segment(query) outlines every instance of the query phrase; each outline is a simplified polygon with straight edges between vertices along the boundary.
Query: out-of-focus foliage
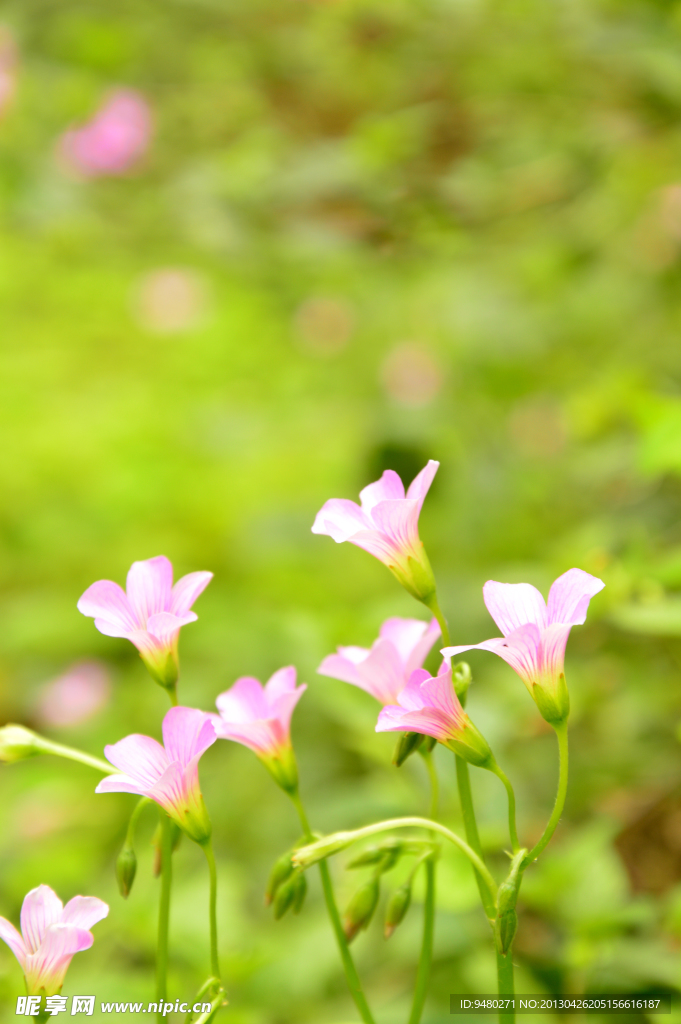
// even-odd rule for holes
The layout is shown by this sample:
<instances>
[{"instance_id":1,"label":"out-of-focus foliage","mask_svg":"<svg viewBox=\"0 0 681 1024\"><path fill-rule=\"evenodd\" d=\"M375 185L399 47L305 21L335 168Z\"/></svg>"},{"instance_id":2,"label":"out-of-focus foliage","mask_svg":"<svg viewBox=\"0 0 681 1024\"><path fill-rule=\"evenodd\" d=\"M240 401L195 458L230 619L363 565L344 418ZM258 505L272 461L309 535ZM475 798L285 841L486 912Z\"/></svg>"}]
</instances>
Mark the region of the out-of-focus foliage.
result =
<instances>
[{"instance_id":1,"label":"out-of-focus foliage","mask_svg":"<svg viewBox=\"0 0 681 1024\"><path fill-rule=\"evenodd\" d=\"M398 771L389 765L393 739L373 734L376 706L366 694L314 674L320 659L340 643L369 645L387 614L421 614L384 568L360 550L309 534L315 511L331 496L351 497L389 465L410 479L430 456L443 463L420 521L457 644L490 636L480 585L489 578L540 585L576 564L608 584L569 643L567 669L573 700L573 770L565 818L542 863L527 872L517 942L518 990L677 990L681 982L681 758L676 731L681 715L681 5L670 0L133 0L17 0L0 4L0 17L15 41L16 86L0 121L0 714L95 752L133 730L158 734L167 696L149 681L130 643L103 637L74 608L79 594L97 578L122 580L131 561L165 552L180 573L211 568L216 578L197 605L199 622L183 629L181 701L205 708L241 674L267 675L291 662L310 685L293 721L304 792L315 829L331 830L427 808L426 780L417 757ZM262 900L270 864L299 836L291 808L249 751L221 741L202 760L203 789L215 823L220 879L221 952L233 1024L338 1024L353 1018L315 879L303 914L274 923ZM74 959L65 990L121 1001L151 999L157 884L151 877L153 813L140 826L138 877L127 903L118 897L113 869L134 798L94 795L94 773L76 764L35 760L0 771L0 913L15 920L25 891L45 881L65 899L82 891L112 903L92 950ZM519 791L521 834L536 838L550 809L555 781L555 745L518 678L493 656L474 651L470 711ZM493 955L468 866L448 852L441 861L435 970L425 1024L448 1021L449 992L494 990ZM139 91L152 106L156 133L144 160L122 177L76 180L54 155L61 132L88 119L119 86ZM387 946L381 936L381 915L353 946L380 1024L405 1018L420 928L418 890L411 911ZM206 873L198 849L180 848L172 916L171 993L188 998L207 970ZM111 702L86 721L45 725L43 685L83 658L104 660L113 679ZM493 854L504 847L504 802L497 779L474 777L485 842ZM0 950L0 993L10 1016L22 977L5 947ZM445 820L457 823L453 765L439 749ZM342 903L365 877L334 862Z\"/></svg>"}]
</instances>

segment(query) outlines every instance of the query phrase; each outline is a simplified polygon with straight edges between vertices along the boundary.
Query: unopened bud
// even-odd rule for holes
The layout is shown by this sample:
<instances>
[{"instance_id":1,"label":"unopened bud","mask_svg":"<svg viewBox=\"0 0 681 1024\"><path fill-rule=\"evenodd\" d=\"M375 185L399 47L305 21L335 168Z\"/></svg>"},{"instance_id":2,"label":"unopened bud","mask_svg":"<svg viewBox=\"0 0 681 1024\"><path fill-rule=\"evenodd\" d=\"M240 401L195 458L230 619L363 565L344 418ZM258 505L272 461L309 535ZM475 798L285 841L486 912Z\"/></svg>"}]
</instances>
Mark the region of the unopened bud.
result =
<instances>
[{"instance_id":1,"label":"unopened bud","mask_svg":"<svg viewBox=\"0 0 681 1024\"><path fill-rule=\"evenodd\" d=\"M384 934L385 939L390 938L396 928L403 920L409 908L411 901L412 891L410 882L407 882L394 891L387 904L385 917Z\"/></svg>"},{"instance_id":2,"label":"unopened bud","mask_svg":"<svg viewBox=\"0 0 681 1024\"><path fill-rule=\"evenodd\" d=\"M345 912L343 926L347 941L351 942L360 930L367 928L374 914L378 901L380 889L378 879L374 878L358 889L352 898Z\"/></svg>"},{"instance_id":3,"label":"unopened bud","mask_svg":"<svg viewBox=\"0 0 681 1024\"><path fill-rule=\"evenodd\" d=\"M295 902L297 893L297 876L294 876L279 886L273 900L274 920L278 920L283 917Z\"/></svg>"},{"instance_id":4,"label":"unopened bud","mask_svg":"<svg viewBox=\"0 0 681 1024\"><path fill-rule=\"evenodd\" d=\"M452 676L454 688L460 703L464 706L468 690L472 681L472 673L468 662L459 662L452 667Z\"/></svg>"},{"instance_id":5,"label":"unopened bud","mask_svg":"<svg viewBox=\"0 0 681 1024\"><path fill-rule=\"evenodd\" d=\"M133 848L126 843L119 853L116 863L116 874L119 890L122 897L127 899L131 890L137 870L137 859Z\"/></svg>"},{"instance_id":6,"label":"unopened bud","mask_svg":"<svg viewBox=\"0 0 681 1024\"><path fill-rule=\"evenodd\" d=\"M404 845L402 841L394 836L382 843L369 846L347 864L347 869L353 869L388 862L390 866L382 866L381 871L389 870L404 850Z\"/></svg>"},{"instance_id":7,"label":"unopened bud","mask_svg":"<svg viewBox=\"0 0 681 1024\"><path fill-rule=\"evenodd\" d=\"M408 732L402 734L399 739L393 756L393 764L398 767L401 767L408 757L419 748L424 738L423 734L414 732Z\"/></svg>"},{"instance_id":8,"label":"unopened bud","mask_svg":"<svg viewBox=\"0 0 681 1024\"><path fill-rule=\"evenodd\" d=\"M8 724L0 729L0 762L10 763L34 756L42 752L42 748L39 736L31 730L17 724Z\"/></svg>"},{"instance_id":9,"label":"unopened bud","mask_svg":"<svg viewBox=\"0 0 681 1024\"><path fill-rule=\"evenodd\" d=\"M527 851L523 848L513 858L509 874L499 887L497 895L497 916L494 927L497 948L501 955L506 956L510 950L517 928L518 920L516 910L516 905L520 883L522 878L523 864Z\"/></svg>"},{"instance_id":10,"label":"unopened bud","mask_svg":"<svg viewBox=\"0 0 681 1024\"><path fill-rule=\"evenodd\" d=\"M516 911L512 909L505 912L498 920L496 924L496 928L497 944L501 955L506 956L510 950L517 928L518 920Z\"/></svg>"},{"instance_id":11,"label":"unopened bud","mask_svg":"<svg viewBox=\"0 0 681 1024\"><path fill-rule=\"evenodd\" d=\"M268 906L271 904L278 889L290 876L293 872L293 866L291 862L291 853L288 851L274 863L269 876L265 896L265 902Z\"/></svg>"},{"instance_id":12,"label":"unopened bud","mask_svg":"<svg viewBox=\"0 0 681 1024\"><path fill-rule=\"evenodd\" d=\"M307 892L307 883L305 873L298 873L294 882L294 897L292 909L295 915L299 914L303 906Z\"/></svg>"},{"instance_id":13,"label":"unopened bud","mask_svg":"<svg viewBox=\"0 0 681 1024\"><path fill-rule=\"evenodd\" d=\"M436 737L431 736L427 735L423 737L423 742L420 751L423 755L423 753L427 754L432 753L437 743Z\"/></svg>"}]
</instances>

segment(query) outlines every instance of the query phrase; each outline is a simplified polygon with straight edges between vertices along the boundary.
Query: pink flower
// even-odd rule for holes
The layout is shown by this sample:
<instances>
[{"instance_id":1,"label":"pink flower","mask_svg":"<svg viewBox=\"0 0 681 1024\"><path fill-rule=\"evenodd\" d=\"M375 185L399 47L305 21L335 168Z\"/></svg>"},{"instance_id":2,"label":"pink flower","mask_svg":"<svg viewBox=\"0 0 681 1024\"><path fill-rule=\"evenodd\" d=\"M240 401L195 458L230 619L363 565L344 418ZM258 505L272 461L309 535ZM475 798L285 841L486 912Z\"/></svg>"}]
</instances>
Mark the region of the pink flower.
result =
<instances>
[{"instance_id":1,"label":"pink flower","mask_svg":"<svg viewBox=\"0 0 681 1024\"><path fill-rule=\"evenodd\" d=\"M317 670L319 674L342 680L364 689L383 704L395 704L414 670L421 667L424 660L440 633L440 628L435 618L428 624L420 620L396 618L385 620L379 631L379 637L369 650L359 647L338 647L338 653L327 656Z\"/></svg>"},{"instance_id":2,"label":"pink flower","mask_svg":"<svg viewBox=\"0 0 681 1024\"><path fill-rule=\"evenodd\" d=\"M159 684L173 690L178 677L178 641L180 627L196 620L198 616L189 609L213 577L211 572L195 572L184 576L173 585L173 570L170 561L163 555L143 561L134 562L127 576L127 593L117 584L108 580L100 580L88 588L78 602L77 607L85 615L94 617L97 629L104 635L127 638L137 647L148 670Z\"/></svg>"},{"instance_id":3,"label":"pink flower","mask_svg":"<svg viewBox=\"0 0 681 1024\"><path fill-rule=\"evenodd\" d=\"M107 101L88 123L79 128L68 129L62 136L59 145L61 154L72 169L86 177L124 174L142 157L149 145L152 129L152 119L148 103L139 93L128 89L119 89L112 93Z\"/></svg>"},{"instance_id":4,"label":"pink flower","mask_svg":"<svg viewBox=\"0 0 681 1024\"><path fill-rule=\"evenodd\" d=\"M307 687L305 683L296 688L296 669L291 666L276 671L264 686L254 677L240 677L230 689L219 695L215 701L220 715L212 715L217 737L236 741L252 749L270 771L278 783L289 793L296 791L298 783L297 768L290 736L290 721L294 709Z\"/></svg>"},{"instance_id":5,"label":"pink flower","mask_svg":"<svg viewBox=\"0 0 681 1024\"><path fill-rule=\"evenodd\" d=\"M201 756L217 739L210 715L199 710L178 706L170 709L163 720L163 746L151 737L139 734L129 735L117 743L105 747L105 757L123 774L113 774L103 779L96 788L96 793L127 792L149 797L157 802L190 838L200 844L207 842L211 833L211 826L199 786L198 763Z\"/></svg>"},{"instance_id":6,"label":"pink flower","mask_svg":"<svg viewBox=\"0 0 681 1024\"><path fill-rule=\"evenodd\" d=\"M590 599L606 585L599 579L577 568L572 568L552 583L547 604L537 589L529 584L505 584L490 580L484 585L483 594L487 608L502 633L504 638L494 638L475 645L447 647L442 652L446 658L471 649L489 650L500 656L520 675L544 718L552 724L561 724L569 715L569 697L564 676L564 657L567 640L572 626L584 623Z\"/></svg>"},{"instance_id":7,"label":"pink flower","mask_svg":"<svg viewBox=\"0 0 681 1024\"><path fill-rule=\"evenodd\" d=\"M333 499L327 501L317 515L312 529L312 533L329 535L338 543L349 541L374 555L390 569L402 585L416 598L426 604L434 597L435 581L426 553L418 533L418 520L423 503L440 464L431 459L410 485L406 495L400 476L392 470L385 471L380 480L365 487L360 493L361 507L351 500Z\"/></svg>"},{"instance_id":8,"label":"pink flower","mask_svg":"<svg viewBox=\"0 0 681 1024\"><path fill-rule=\"evenodd\" d=\"M111 693L111 685L108 672L103 664L96 661L84 661L73 665L63 674L46 685L41 693L37 710L41 720L48 725L60 727L77 725L91 718L107 704Z\"/></svg>"},{"instance_id":9,"label":"pink flower","mask_svg":"<svg viewBox=\"0 0 681 1024\"><path fill-rule=\"evenodd\" d=\"M380 710L376 732L396 731L420 733L431 736L463 758L480 767L490 767L494 762L490 747L463 710L454 688L451 668L444 666L438 677L431 677L425 669L417 669L412 673L407 685L398 696L396 705L389 705Z\"/></svg>"},{"instance_id":10,"label":"pink flower","mask_svg":"<svg viewBox=\"0 0 681 1024\"><path fill-rule=\"evenodd\" d=\"M17 55L14 40L8 29L4 26L0 26L0 116L4 115L12 100L16 89Z\"/></svg>"},{"instance_id":11,"label":"pink flower","mask_svg":"<svg viewBox=\"0 0 681 1024\"><path fill-rule=\"evenodd\" d=\"M50 996L60 991L69 965L74 954L92 947L94 940L90 928L108 915L109 906L96 897L75 896L65 906L49 886L41 885L26 894L21 911L21 933L5 918L0 917L0 937L12 950L23 970L28 994Z\"/></svg>"}]
</instances>

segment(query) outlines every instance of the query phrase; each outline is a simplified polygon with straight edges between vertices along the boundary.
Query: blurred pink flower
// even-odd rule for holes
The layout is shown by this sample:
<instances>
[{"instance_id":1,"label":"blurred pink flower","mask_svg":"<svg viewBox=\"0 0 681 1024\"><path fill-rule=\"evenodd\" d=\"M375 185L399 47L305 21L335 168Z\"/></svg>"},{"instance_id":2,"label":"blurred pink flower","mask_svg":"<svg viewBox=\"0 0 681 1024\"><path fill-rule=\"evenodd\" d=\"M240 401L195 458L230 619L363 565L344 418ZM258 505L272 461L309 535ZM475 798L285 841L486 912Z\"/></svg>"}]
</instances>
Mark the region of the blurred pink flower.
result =
<instances>
[{"instance_id":1,"label":"blurred pink flower","mask_svg":"<svg viewBox=\"0 0 681 1024\"><path fill-rule=\"evenodd\" d=\"M204 844L210 838L211 826L200 789L198 773L198 763L202 755L217 739L211 716L199 710L177 706L168 711L163 721L163 746L151 737L139 734L133 734L112 745L105 746L105 757L123 774L113 774L104 778L95 789L96 793L127 792L146 796L157 802L188 836L199 844Z\"/></svg>"},{"instance_id":2,"label":"blurred pink flower","mask_svg":"<svg viewBox=\"0 0 681 1024\"><path fill-rule=\"evenodd\" d=\"M26 894L21 911L21 933L5 918L0 917L0 939L7 943L19 962L24 972L28 994L53 995L61 990L66 972L74 954L92 947L94 940L90 928L108 915L109 906L96 897L75 896L65 906L49 886L41 885Z\"/></svg>"},{"instance_id":3,"label":"blurred pink flower","mask_svg":"<svg viewBox=\"0 0 681 1024\"><path fill-rule=\"evenodd\" d=\"M489 767L493 760L489 746L465 713L455 692L451 669L445 665L438 676L432 678L425 669L416 669L397 699L397 705L389 705L380 710L376 732L394 731L422 733L431 736L470 762L481 767Z\"/></svg>"},{"instance_id":4,"label":"blurred pink flower","mask_svg":"<svg viewBox=\"0 0 681 1024\"><path fill-rule=\"evenodd\" d=\"M385 621L379 630L379 637L369 650L359 647L338 647L338 653L327 656L317 670L319 674L342 680L364 689L383 704L394 704L415 669L420 668L435 641L440 635L440 628L435 618L429 624L419 620L394 617Z\"/></svg>"},{"instance_id":5,"label":"blurred pink flower","mask_svg":"<svg viewBox=\"0 0 681 1024\"><path fill-rule=\"evenodd\" d=\"M297 788L297 769L290 736L290 724L292 713L307 687L305 683L296 688L296 669L290 665L275 672L264 687L258 680L252 677L240 677L230 689L219 695L215 701L220 715L212 715L217 737L239 742L254 751L270 771L278 783L289 793Z\"/></svg>"},{"instance_id":6,"label":"blurred pink flower","mask_svg":"<svg viewBox=\"0 0 681 1024\"><path fill-rule=\"evenodd\" d=\"M104 104L89 122L81 127L67 130L62 136L59 143L59 151L69 167L86 177L124 174L140 159L148 148L152 131L152 118L148 103L139 93L128 89L119 89L112 93Z\"/></svg>"},{"instance_id":7,"label":"blurred pink flower","mask_svg":"<svg viewBox=\"0 0 681 1024\"><path fill-rule=\"evenodd\" d=\"M361 507L351 500L333 499L327 501L317 515L312 528L312 533L329 535L338 543L348 541L364 549L384 563L411 594L426 605L435 593L435 582L428 559L418 533L418 520L423 503L439 466L438 462L431 460L412 482L406 494L400 477L393 470L386 470L380 479L364 488L360 493Z\"/></svg>"},{"instance_id":8,"label":"blurred pink flower","mask_svg":"<svg viewBox=\"0 0 681 1024\"><path fill-rule=\"evenodd\" d=\"M84 615L94 617L96 628L104 635L127 638L135 645L153 678L162 686L173 689L178 677L178 643L180 627L198 619L190 609L212 578L211 572L194 572L181 577L173 586L173 568L166 556L158 556L147 560L134 562L128 573L126 584L127 593L117 584L108 580L100 580L89 587L78 601L77 607Z\"/></svg>"},{"instance_id":9,"label":"blurred pink flower","mask_svg":"<svg viewBox=\"0 0 681 1024\"><path fill-rule=\"evenodd\" d=\"M0 117L4 114L12 100L16 89L16 74L17 56L15 42L9 30L4 26L0 26Z\"/></svg>"},{"instance_id":10,"label":"blurred pink flower","mask_svg":"<svg viewBox=\"0 0 681 1024\"><path fill-rule=\"evenodd\" d=\"M39 718L44 724L57 727L76 725L89 719L105 706L110 698L111 686L108 673L104 665L96 661L85 661L73 665L64 674L50 682L43 689L39 698L37 710Z\"/></svg>"},{"instance_id":11,"label":"blurred pink flower","mask_svg":"<svg viewBox=\"0 0 681 1024\"><path fill-rule=\"evenodd\" d=\"M601 580L577 568L572 568L553 582L547 604L539 591L530 584L505 584L489 580L483 587L484 600L488 610L502 633L504 638L494 638L475 645L446 647L442 652L446 658L473 649L488 650L500 656L520 675L544 718L554 724L563 722L569 714L569 698L564 675L564 659L567 640L572 626L584 623L591 598L606 586Z\"/></svg>"}]
</instances>

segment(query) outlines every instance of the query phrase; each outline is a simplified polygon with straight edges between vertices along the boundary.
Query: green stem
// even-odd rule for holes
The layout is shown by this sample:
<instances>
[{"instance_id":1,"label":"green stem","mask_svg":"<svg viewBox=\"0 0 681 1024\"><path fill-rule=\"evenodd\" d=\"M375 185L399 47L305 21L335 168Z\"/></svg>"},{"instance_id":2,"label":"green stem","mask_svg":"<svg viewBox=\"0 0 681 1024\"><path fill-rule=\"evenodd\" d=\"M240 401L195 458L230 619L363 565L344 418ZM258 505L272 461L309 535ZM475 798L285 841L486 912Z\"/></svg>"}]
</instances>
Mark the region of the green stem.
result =
<instances>
[{"instance_id":1,"label":"green stem","mask_svg":"<svg viewBox=\"0 0 681 1024\"><path fill-rule=\"evenodd\" d=\"M161 811L161 892L159 910L156 976L156 995L158 1001L166 1001L167 991L168 937L171 888L172 882L172 827L170 819L165 813ZM162 1011L157 1017L159 1022L163 1021Z\"/></svg>"},{"instance_id":2,"label":"green stem","mask_svg":"<svg viewBox=\"0 0 681 1024\"><path fill-rule=\"evenodd\" d=\"M211 1005L211 1009L202 1014L196 1021L195 1024L207 1024L207 1022L211 1021L219 1008L225 1004L224 995L225 995L224 990L221 989L213 999Z\"/></svg>"},{"instance_id":3,"label":"green stem","mask_svg":"<svg viewBox=\"0 0 681 1024\"><path fill-rule=\"evenodd\" d=\"M484 865L484 857L478 831L471 792L468 765L465 760L455 755L457 783L466 837L469 845L475 852ZM496 913L493 896L490 900L489 886L484 884L483 878L477 869L475 874L482 902L488 919L494 920Z\"/></svg>"},{"instance_id":4,"label":"green stem","mask_svg":"<svg viewBox=\"0 0 681 1024\"><path fill-rule=\"evenodd\" d=\"M97 770L106 775L115 773L119 770L107 762L74 748L54 742L43 737L39 737L39 745L41 752L63 757L84 764Z\"/></svg>"},{"instance_id":5,"label":"green stem","mask_svg":"<svg viewBox=\"0 0 681 1024\"><path fill-rule=\"evenodd\" d=\"M125 845L132 848L134 844L135 831L138 820L142 812L146 806L153 803L152 799L147 797L142 797L135 806L133 811L129 820L126 836Z\"/></svg>"},{"instance_id":6,"label":"green stem","mask_svg":"<svg viewBox=\"0 0 681 1024\"><path fill-rule=\"evenodd\" d=\"M451 640L447 622L440 608L436 593L426 602L422 602L432 611L440 626L443 645L445 647L451 646Z\"/></svg>"},{"instance_id":7,"label":"green stem","mask_svg":"<svg viewBox=\"0 0 681 1024\"><path fill-rule=\"evenodd\" d=\"M210 839L202 846L208 863L210 878L210 900L209 905L210 927L211 971L215 978L220 978L220 972L218 958L217 908L217 875L212 843Z\"/></svg>"},{"instance_id":8,"label":"green stem","mask_svg":"<svg viewBox=\"0 0 681 1024\"><path fill-rule=\"evenodd\" d=\"M334 854L357 841L378 833L404 827L417 827L440 833L464 853L479 873L487 889L487 897L492 908L492 920L496 913L495 904L497 889L496 883L480 856L462 839L439 822L415 816L390 819L355 830L335 833L304 847L294 850L292 858L294 864L305 868L323 858Z\"/></svg>"},{"instance_id":9,"label":"green stem","mask_svg":"<svg viewBox=\"0 0 681 1024\"><path fill-rule=\"evenodd\" d=\"M512 845L513 853L516 854L520 848L517 834L515 796L513 788L508 778L495 761L493 766L490 770L501 780L506 790L508 798L508 817L509 831Z\"/></svg>"},{"instance_id":10,"label":"green stem","mask_svg":"<svg viewBox=\"0 0 681 1024\"><path fill-rule=\"evenodd\" d=\"M171 706L178 706L177 685L177 681L170 687L166 687L168 694L170 700Z\"/></svg>"},{"instance_id":11,"label":"green stem","mask_svg":"<svg viewBox=\"0 0 681 1024\"><path fill-rule=\"evenodd\" d=\"M426 872L426 891L424 907L423 937L409 1024L419 1024L425 1003L432 960L435 913L435 893L436 867L434 859L431 855L425 860Z\"/></svg>"},{"instance_id":12,"label":"green stem","mask_svg":"<svg viewBox=\"0 0 681 1024\"><path fill-rule=\"evenodd\" d=\"M429 817L433 819L437 819L439 798L439 782L436 768L434 763L432 751L424 752L422 749L421 754L426 766L430 782L431 794Z\"/></svg>"},{"instance_id":13,"label":"green stem","mask_svg":"<svg viewBox=\"0 0 681 1024\"><path fill-rule=\"evenodd\" d=\"M537 858L547 845L555 831L564 808L568 782L568 730L567 721L554 726L557 737L559 749L559 776L557 793L552 813L545 830L538 842L530 851L524 861L525 867Z\"/></svg>"},{"instance_id":14,"label":"green stem","mask_svg":"<svg viewBox=\"0 0 681 1024\"><path fill-rule=\"evenodd\" d=\"M336 903L329 868L325 860L320 860L319 867L322 887L327 910L336 939L340 954L348 987L351 995L362 1020L366 1024L375 1024L374 1019L364 994L359 976L350 951ZM290 795L296 808L306 838L312 841L314 838L298 790Z\"/></svg>"},{"instance_id":15,"label":"green stem","mask_svg":"<svg viewBox=\"0 0 681 1024\"><path fill-rule=\"evenodd\" d=\"M511 949L506 956L501 955L497 950L497 961L498 995L504 997L514 997L514 975L512 955ZM499 1011L499 1024L514 1024L515 1018L515 1010L511 1008Z\"/></svg>"}]
</instances>

